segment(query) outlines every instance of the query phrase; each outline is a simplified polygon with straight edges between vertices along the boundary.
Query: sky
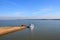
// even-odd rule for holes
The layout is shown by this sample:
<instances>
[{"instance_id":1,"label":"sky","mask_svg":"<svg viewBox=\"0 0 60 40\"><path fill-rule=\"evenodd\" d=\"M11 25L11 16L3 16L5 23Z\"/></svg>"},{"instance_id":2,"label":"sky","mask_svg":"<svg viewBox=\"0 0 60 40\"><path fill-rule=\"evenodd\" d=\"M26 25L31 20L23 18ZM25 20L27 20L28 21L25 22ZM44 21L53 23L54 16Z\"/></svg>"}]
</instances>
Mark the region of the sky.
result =
<instances>
[{"instance_id":1,"label":"sky","mask_svg":"<svg viewBox=\"0 0 60 40\"><path fill-rule=\"evenodd\" d=\"M0 0L0 19L60 19L60 0Z\"/></svg>"}]
</instances>

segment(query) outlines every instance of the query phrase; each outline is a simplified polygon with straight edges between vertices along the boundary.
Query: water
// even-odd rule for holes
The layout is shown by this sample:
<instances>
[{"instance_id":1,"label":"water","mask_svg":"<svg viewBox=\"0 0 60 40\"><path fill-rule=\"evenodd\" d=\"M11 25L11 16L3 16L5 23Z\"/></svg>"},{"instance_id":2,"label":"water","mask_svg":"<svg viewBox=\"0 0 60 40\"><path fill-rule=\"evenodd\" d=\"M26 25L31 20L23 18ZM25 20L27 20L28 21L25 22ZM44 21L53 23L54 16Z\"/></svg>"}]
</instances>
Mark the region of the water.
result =
<instances>
[{"instance_id":1,"label":"water","mask_svg":"<svg viewBox=\"0 0 60 40\"><path fill-rule=\"evenodd\" d=\"M24 25L34 24L35 26L33 32L31 32L28 28L23 30L12 33L5 35L1 37L0 36L0 40L60 40L60 20L0 20L0 26L8 26L17 25L26 24Z\"/></svg>"}]
</instances>

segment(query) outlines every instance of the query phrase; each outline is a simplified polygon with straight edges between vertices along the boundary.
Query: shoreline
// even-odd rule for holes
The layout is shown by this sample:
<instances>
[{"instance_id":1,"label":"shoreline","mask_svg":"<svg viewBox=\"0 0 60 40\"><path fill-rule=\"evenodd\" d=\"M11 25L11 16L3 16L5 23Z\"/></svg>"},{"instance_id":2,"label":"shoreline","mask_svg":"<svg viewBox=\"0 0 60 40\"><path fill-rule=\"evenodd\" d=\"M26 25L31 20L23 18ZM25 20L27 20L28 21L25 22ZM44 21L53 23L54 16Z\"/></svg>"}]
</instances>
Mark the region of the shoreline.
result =
<instances>
[{"instance_id":1,"label":"shoreline","mask_svg":"<svg viewBox=\"0 0 60 40\"><path fill-rule=\"evenodd\" d=\"M17 31L22 30L26 28L26 26L7 26L5 27L0 27L0 36L6 34L11 33Z\"/></svg>"}]
</instances>

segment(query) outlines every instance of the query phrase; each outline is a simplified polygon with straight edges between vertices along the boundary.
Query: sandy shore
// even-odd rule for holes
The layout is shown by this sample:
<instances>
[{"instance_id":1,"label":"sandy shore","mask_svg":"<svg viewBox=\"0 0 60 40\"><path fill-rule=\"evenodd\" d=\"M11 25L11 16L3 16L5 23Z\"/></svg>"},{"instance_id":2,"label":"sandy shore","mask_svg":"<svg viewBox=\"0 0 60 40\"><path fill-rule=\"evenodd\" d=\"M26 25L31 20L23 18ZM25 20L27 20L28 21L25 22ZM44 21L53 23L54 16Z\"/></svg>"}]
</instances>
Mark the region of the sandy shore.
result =
<instances>
[{"instance_id":1,"label":"sandy shore","mask_svg":"<svg viewBox=\"0 0 60 40\"><path fill-rule=\"evenodd\" d=\"M15 27L8 26L10 27L7 26L5 27L0 27L0 35L6 34L12 32L13 32L24 29L27 27L25 26L13 26Z\"/></svg>"}]
</instances>

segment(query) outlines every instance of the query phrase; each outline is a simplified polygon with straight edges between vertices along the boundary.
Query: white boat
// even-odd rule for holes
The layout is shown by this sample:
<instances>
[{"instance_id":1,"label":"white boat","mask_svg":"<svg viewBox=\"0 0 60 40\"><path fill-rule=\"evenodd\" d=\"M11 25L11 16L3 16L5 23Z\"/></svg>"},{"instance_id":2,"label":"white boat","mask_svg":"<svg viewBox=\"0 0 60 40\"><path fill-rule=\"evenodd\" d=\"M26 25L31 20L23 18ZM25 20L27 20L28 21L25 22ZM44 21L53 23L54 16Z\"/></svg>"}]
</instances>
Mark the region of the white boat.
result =
<instances>
[{"instance_id":1,"label":"white boat","mask_svg":"<svg viewBox=\"0 0 60 40\"><path fill-rule=\"evenodd\" d=\"M32 24L29 26L26 27L28 28L32 31L34 28L34 24Z\"/></svg>"}]
</instances>

